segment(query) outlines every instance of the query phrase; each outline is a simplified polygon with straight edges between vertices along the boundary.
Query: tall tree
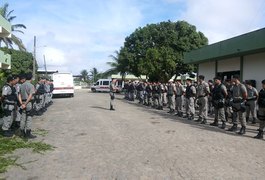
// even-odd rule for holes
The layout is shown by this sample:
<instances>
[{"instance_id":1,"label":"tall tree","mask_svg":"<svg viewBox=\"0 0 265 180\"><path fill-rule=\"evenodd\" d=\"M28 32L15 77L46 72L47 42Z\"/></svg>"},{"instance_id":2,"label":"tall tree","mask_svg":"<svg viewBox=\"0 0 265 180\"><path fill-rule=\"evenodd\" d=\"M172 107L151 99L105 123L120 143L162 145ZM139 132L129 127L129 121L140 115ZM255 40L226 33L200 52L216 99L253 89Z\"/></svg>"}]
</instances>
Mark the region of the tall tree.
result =
<instances>
[{"instance_id":1,"label":"tall tree","mask_svg":"<svg viewBox=\"0 0 265 180\"><path fill-rule=\"evenodd\" d=\"M9 70L0 70L6 74L6 76L10 74L18 74L32 72L33 66L33 57L32 53L25 52L17 50L11 49L9 49L7 47L1 48L1 50L8 54L10 54L12 58L11 65L11 69Z\"/></svg>"},{"instance_id":2,"label":"tall tree","mask_svg":"<svg viewBox=\"0 0 265 180\"><path fill-rule=\"evenodd\" d=\"M17 16L12 16L12 14L14 11L15 10L8 11L9 4L7 3L6 3L1 7L0 8L0 15L2 15L5 19L11 23L11 30L13 33L12 33L11 37L6 37L2 38L1 36L0 41L0 46L2 42L8 47L13 48L14 43L21 51L26 51L26 49L21 39L17 37L17 36L13 34L14 32L23 33L24 35L24 32L20 29L26 29L26 26L23 24L12 24L12 22L16 17Z\"/></svg>"},{"instance_id":3,"label":"tall tree","mask_svg":"<svg viewBox=\"0 0 265 180\"><path fill-rule=\"evenodd\" d=\"M195 70L193 65L188 65L183 63L183 55L184 53L200 47L208 43L208 39L200 32L196 32L196 27L184 21L173 22L167 21L169 22L163 22L156 24L151 24L144 27L136 29L132 34L126 37L124 45L119 52L118 62L121 63L126 64L127 71L137 76L144 74L148 76L150 80L155 81L155 80L166 81L172 77L175 74L179 75L180 74L189 73Z\"/></svg>"},{"instance_id":4,"label":"tall tree","mask_svg":"<svg viewBox=\"0 0 265 180\"><path fill-rule=\"evenodd\" d=\"M128 73L128 63L124 60L122 59L123 51L121 50L120 52L116 51L115 52L114 51L115 55L110 55L110 58L114 61L108 62L107 63L111 68L104 72L105 77L106 76L109 76L113 74L117 74L120 73L123 79L124 77L125 79L126 73L127 71Z\"/></svg>"},{"instance_id":5,"label":"tall tree","mask_svg":"<svg viewBox=\"0 0 265 180\"><path fill-rule=\"evenodd\" d=\"M83 81L87 82L88 80L88 71L84 69L84 71L83 69L80 73L82 77Z\"/></svg>"},{"instance_id":6,"label":"tall tree","mask_svg":"<svg viewBox=\"0 0 265 180\"><path fill-rule=\"evenodd\" d=\"M94 82L96 82L100 77L99 78L100 73L98 72L97 67L96 69L95 67L90 70L90 71L93 83Z\"/></svg>"}]
</instances>

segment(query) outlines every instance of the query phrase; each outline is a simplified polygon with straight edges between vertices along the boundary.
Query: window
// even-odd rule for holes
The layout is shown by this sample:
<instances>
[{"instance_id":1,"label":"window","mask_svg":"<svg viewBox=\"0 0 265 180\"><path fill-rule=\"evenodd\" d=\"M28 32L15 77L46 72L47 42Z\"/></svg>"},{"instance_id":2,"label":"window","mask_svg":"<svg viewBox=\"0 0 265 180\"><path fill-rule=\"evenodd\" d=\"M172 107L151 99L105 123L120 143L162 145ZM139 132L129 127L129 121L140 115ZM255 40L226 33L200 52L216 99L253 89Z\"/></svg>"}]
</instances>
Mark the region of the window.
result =
<instances>
[{"instance_id":1,"label":"window","mask_svg":"<svg viewBox=\"0 0 265 180\"><path fill-rule=\"evenodd\" d=\"M109 85L109 81L103 81L103 85Z\"/></svg>"},{"instance_id":2,"label":"window","mask_svg":"<svg viewBox=\"0 0 265 180\"><path fill-rule=\"evenodd\" d=\"M97 82L96 85L99 85L99 82Z\"/></svg>"}]
</instances>

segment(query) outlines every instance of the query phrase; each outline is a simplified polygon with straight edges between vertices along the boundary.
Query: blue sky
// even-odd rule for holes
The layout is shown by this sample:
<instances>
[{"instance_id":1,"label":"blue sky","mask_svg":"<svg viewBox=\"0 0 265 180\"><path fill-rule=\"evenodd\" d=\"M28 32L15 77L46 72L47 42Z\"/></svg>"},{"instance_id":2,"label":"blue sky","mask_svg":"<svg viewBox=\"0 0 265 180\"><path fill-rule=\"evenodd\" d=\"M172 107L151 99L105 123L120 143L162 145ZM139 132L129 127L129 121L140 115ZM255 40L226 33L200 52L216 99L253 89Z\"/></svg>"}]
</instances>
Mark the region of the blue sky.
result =
<instances>
[{"instance_id":1,"label":"blue sky","mask_svg":"<svg viewBox=\"0 0 265 180\"><path fill-rule=\"evenodd\" d=\"M196 26L198 30L204 33L211 43L219 41L254 30L265 27L265 0L224 0L220 1L212 0L26 0L2 0L2 3L9 2L9 10L14 10L13 15L18 16L12 24L21 23L27 26L24 34L17 34L23 41L29 52L33 52L33 37L37 36L37 60L41 69L43 66L43 55L45 55L48 69L55 69L64 72L71 72L75 74L79 74L81 70L85 69L89 70L95 67L100 71L105 71L110 67L105 63L112 60L108 56L115 53L113 52L123 46L125 37L131 34L136 28L145 26L146 24L157 23L170 20L173 21L184 20Z\"/></svg>"}]
</instances>

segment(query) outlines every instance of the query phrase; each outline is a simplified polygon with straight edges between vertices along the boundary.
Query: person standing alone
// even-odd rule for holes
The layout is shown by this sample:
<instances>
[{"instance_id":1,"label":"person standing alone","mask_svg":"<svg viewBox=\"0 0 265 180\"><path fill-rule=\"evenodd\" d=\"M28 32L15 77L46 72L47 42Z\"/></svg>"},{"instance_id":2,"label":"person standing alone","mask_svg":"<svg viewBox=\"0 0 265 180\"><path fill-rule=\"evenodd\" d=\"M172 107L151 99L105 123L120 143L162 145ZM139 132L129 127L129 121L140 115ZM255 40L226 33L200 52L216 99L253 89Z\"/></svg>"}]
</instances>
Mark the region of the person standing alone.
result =
<instances>
[{"instance_id":1,"label":"person standing alone","mask_svg":"<svg viewBox=\"0 0 265 180\"><path fill-rule=\"evenodd\" d=\"M116 81L116 79L113 79L110 85L110 110L114 110L112 111L116 110L114 108L114 101L115 97L114 93L116 92L117 88L115 85Z\"/></svg>"}]
</instances>

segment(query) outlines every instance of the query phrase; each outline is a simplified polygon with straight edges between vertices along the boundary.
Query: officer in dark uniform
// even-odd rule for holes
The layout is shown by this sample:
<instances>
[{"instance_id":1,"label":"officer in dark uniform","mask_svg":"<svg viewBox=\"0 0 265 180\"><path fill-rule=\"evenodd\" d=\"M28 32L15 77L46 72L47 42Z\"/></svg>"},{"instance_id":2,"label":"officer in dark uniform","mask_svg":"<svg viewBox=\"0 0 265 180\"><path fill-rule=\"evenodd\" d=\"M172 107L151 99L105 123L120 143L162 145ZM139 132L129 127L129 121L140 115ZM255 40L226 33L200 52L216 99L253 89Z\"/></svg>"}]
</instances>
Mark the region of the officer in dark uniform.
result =
<instances>
[{"instance_id":1,"label":"officer in dark uniform","mask_svg":"<svg viewBox=\"0 0 265 180\"><path fill-rule=\"evenodd\" d=\"M262 88L259 93L258 100L259 109L258 112L258 119L260 120L259 131L257 135L257 136L253 137L259 139L263 139L264 130L265 126L265 80L263 80L262 83Z\"/></svg>"},{"instance_id":2,"label":"officer in dark uniform","mask_svg":"<svg viewBox=\"0 0 265 180\"><path fill-rule=\"evenodd\" d=\"M193 86L192 81L191 79L187 79L186 82L187 85L185 95L186 100L185 102L186 112L186 116L183 118L188 118L188 120L194 120L195 112L195 103L196 89L194 85Z\"/></svg>"},{"instance_id":3,"label":"officer in dark uniform","mask_svg":"<svg viewBox=\"0 0 265 180\"><path fill-rule=\"evenodd\" d=\"M213 126L218 126L218 118L220 118L222 122L222 124L221 128L224 129L225 129L226 125L225 121L225 112L224 107L225 103L225 99L227 95L227 90L225 86L221 82L221 78L219 77L215 77L214 79L215 85L212 91L212 103L214 107L215 118L213 123L209 124Z\"/></svg>"},{"instance_id":4,"label":"officer in dark uniform","mask_svg":"<svg viewBox=\"0 0 265 180\"><path fill-rule=\"evenodd\" d=\"M3 109L4 113L2 129L3 131L3 136L6 137L11 137L13 136L13 132L10 130L13 121L12 116L12 114L15 108L15 105L17 101L17 96L15 87L13 86L14 84L14 78L11 76L10 75L7 79L7 83L3 86L2 93Z\"/></svg>"}]
</instances>

